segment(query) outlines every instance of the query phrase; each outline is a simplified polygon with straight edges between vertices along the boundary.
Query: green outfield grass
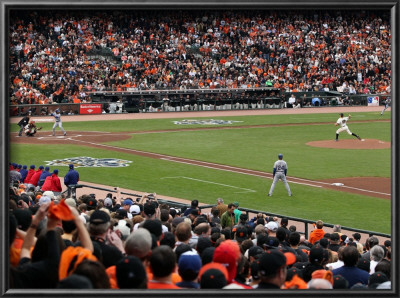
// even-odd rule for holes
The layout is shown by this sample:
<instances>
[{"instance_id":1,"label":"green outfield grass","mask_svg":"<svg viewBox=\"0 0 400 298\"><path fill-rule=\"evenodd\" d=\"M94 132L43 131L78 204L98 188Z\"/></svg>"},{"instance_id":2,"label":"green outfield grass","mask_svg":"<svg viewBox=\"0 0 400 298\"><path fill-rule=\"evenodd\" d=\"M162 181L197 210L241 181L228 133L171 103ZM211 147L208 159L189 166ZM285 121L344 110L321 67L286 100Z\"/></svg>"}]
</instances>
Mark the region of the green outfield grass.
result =
<instances>
[{"instance_id":1,"label":"green outfield grass","mask_svg":"<svg viewBox=\"0 0 400 298\"><path fill-rule=\"evenodd\" d=\"M183 198L188 200L197 199L203 203L215 204L218 197L222 197L228 202L238 201L242 207L312 220L322 219L326 222L384 233L390 233L390 222L391 210L390 201L373 197L321 189L292 183L291 187L294 197L288 197L283 184L279 182L272 197L265 196L272 182L270 179L212 169L98 149L69 145L38 145L10 144L10 160L22 164L43 164L49 160L81 156L87 156L95 158L118 158L133 161L128 168L78 168L82 180L90 182ZM336 113L330 114L217 117L220 119L241 121L228 126L303 123L307 125L296 126L252 127L217 130L180 131L145 134L133 134L131 139L110 143L110 145L147 151L270 172L278 153L283 153L289 167L288 175L315 180L343 177L370 176L381 177L390 177L390 149L370 150L345 150L309 147L305 144L310 141L333 139L337 128L333 125L338 117ZM63 125L67 131L143 131L177 129L183 127L173 124L174 119L160 119L158 120L128 120L100 122L70 122ZM368 122L354 123L360 120L380 120L379 113L354 113L349 124L350 129L364 138L390 141L390 122ZM59 167L61 177L67 172L66 167ZM45 130L51 128L51 123L43 124ZM352 138L343 132L340 138ZM182 128L198 127L201 125L190 125ZM314 122L323 122L326 124L306 124ZM377 222L376 218L388 219Z\"/></svg>"}]
</instances>

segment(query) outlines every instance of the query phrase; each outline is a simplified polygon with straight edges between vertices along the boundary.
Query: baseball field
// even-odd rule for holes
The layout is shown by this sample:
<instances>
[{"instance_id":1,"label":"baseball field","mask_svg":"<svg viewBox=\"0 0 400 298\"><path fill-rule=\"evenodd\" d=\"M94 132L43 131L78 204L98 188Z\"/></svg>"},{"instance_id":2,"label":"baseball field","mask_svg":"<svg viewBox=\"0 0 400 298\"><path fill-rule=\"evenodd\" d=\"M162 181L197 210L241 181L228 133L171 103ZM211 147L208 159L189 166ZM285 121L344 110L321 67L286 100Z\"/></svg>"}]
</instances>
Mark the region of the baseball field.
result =
<instances>
[{"instance_id":1,"label":"baseball field","mask_svg":"<svg viewBox=\"0 0 400 298\"><path fill-rule=\"evenodd\" d=\"M381 117L379 107L337 107L329 108L290 109L256 112L248 111L247 115L225 112L172 113L101 115L87 119L83 116L62 116L63 126L68 134L65 138L57 127L55 138L51 135L52 117L35 117L36 123L44 128L34 137L17 137L19 118L10 120L10 161L22 164L49 165L52 169L59 168L59 176L64 177L70 163L74 163L81 176L81 180L111 187L117 186L128 189L190 200L197 199L202 203L215 204L217 198L222 197L227 203L237 201L243 207L310 220L322 219L323 222L391 234L391 115L389 110ZM282 182L278 183L272 197L268 197L267 193L272 182L272 167L280 152L288 165L288 181L294 196L289 197ZM341 112L352 115L348 125L351 131L361 136L362 142L342 131L338 142L334 141L336 128L334 124Z\"/></svg>"}]
</instances>

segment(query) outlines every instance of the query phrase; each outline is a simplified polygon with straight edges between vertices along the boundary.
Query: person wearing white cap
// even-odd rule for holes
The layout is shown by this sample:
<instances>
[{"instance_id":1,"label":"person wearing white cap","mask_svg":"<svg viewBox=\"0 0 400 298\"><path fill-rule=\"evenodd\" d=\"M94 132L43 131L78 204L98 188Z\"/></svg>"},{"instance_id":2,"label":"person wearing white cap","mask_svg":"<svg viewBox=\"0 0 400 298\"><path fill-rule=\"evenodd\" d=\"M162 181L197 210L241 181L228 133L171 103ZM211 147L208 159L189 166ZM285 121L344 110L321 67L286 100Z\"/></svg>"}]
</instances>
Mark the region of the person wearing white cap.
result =
<instances>
[{"instance_id":1,"label":"person wearing white cap","mask_svg":"<svg viewBox=\"0 0 400 298\"><path fill-rule=\"evenodd\" d=\"M290 188L286 179L287 172L288 166L287 168L287 164L283 159L283 154L279 154L278 156L278 160L274 163L273 172L273 182L269 191L268 196L272 196L276 184L280 179L284 183L289 196L293 196L292 195Z\"/></svg>"}]
</instances>

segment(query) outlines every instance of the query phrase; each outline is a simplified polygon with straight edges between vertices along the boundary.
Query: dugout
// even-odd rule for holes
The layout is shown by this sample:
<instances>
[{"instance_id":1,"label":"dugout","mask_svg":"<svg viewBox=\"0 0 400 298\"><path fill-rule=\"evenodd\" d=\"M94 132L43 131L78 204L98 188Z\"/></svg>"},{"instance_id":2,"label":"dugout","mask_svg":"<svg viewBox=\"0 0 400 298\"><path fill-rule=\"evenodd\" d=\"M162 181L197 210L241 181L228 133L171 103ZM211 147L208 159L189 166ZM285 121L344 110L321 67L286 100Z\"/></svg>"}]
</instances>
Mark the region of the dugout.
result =
<instances>
[{"instance_id":1,"label":"dugout","mask_svg":"<svg viewBox=\"0 0 400 298\"><path fill-rule=\"evenodd\" d=\"M269 87L261 88L212 89L163 90L137 90L114 92L103 91L90 93L91 102L105 104L120 101L123 103L124 111L129 113L142 112L165 112L188 111L218 110L251 109L258 109L281 108L283 105L280 89Z\"/></svg>"}]
</instances>

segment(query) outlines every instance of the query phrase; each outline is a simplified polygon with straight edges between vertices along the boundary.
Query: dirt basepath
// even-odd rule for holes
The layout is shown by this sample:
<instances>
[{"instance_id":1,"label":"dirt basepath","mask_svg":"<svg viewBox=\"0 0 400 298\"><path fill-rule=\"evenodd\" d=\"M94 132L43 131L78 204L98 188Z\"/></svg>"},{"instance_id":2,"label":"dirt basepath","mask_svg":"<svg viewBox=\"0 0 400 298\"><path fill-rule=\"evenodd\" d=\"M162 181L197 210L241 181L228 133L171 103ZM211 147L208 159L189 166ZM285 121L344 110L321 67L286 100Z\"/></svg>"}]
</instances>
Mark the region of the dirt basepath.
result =
<instances>
[{"instance_id":1,"label":"dirt basepath","mask_svg":"<svg viewBox=\"0 0 400 298\"><path fill-rule=\"evenodd\" d=\"M273 179L270 173L258 171L189 159L141 151L132 149L128 149L102 144L106 138L108 142L129 139L133 134L142 132L106 133L96 132L72 131L66 137L59 135L55 137L51 136L48 132L39 132L36 137L16 137L16 133L10 135L10 141L17 143L29 143L33 144L46 142L48 144L77 144L85 146L93 147L131 154L189 164L250 175ZM63 122L76 121L119 119L170 118L210 117L215 118L221 116L256 115L287 114L326 113L345 112L347 113L364 111L381 111L380 107L338 107L333 108L317 108L295 109L271 110L259 110L195 112L159 113L127 114L76 116L67 116L63 117ZM390 199L391 187L391 182L390 178L375 177L363 177L341 178L330 180L317 181L288 176L288 182L295 183L321 188L326 188L341 191L373 196L386 199ZM356 139L344 139L337 142L331 140L307 143L306 145L332 148L355 149L377 149L390 148L390 143L372 139L365 139L363 142ZM236 129L240 127L225 127L201 128L195 128L192 130L205 129ZM38 118L36 122L45 121L48 118ZM290 124L293 125L303 125L301 124Z\"/></svg>"}]
</instances>

